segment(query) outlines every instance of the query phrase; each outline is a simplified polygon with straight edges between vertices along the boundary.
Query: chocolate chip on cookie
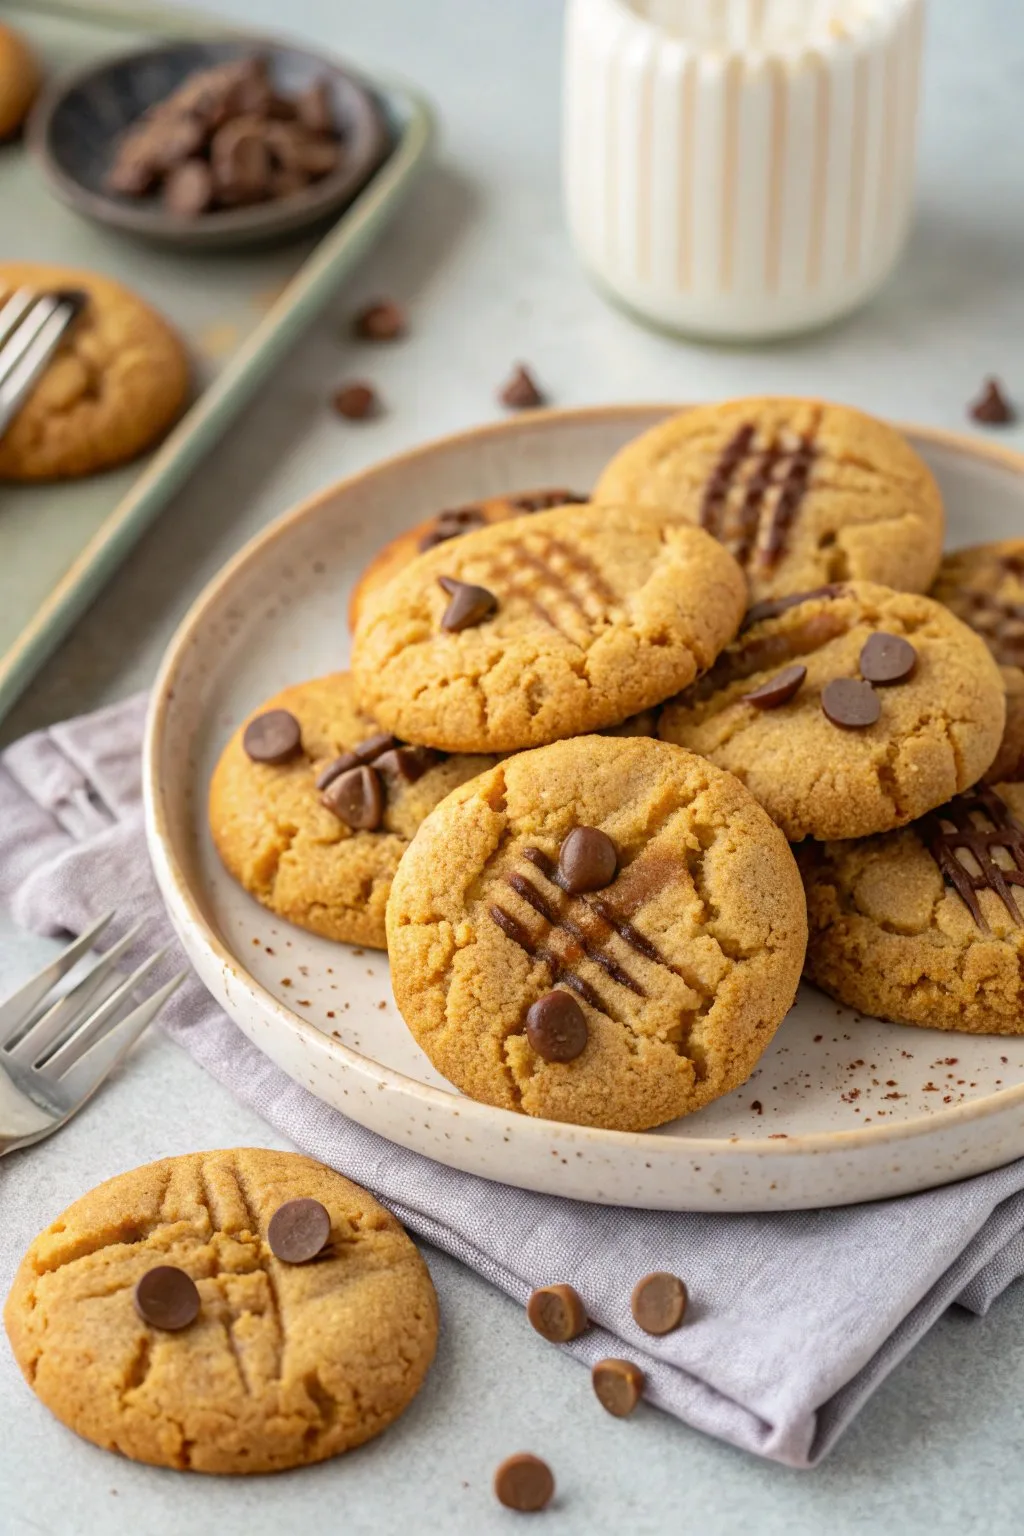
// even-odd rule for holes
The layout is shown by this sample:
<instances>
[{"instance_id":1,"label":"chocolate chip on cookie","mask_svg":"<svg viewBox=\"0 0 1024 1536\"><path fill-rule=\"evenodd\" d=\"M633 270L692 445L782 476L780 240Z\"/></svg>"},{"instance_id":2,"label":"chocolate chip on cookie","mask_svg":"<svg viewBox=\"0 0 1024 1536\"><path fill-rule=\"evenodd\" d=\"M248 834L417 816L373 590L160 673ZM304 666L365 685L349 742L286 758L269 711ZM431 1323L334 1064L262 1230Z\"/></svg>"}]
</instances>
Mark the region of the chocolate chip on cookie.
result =
<instances>
[{"instance_id":1,"label":"chocolate chip on cookie","mask_svg":"<svg viewBox=\"0 0 1024 1536\"><path fill-rule=\"evenodd\" d=\"M414 784L431 768L443 760L443 754L431 748L408 745L396 745L373 760L374 769L387 777L394 776L408 784Z\"/></svg>"},{"instance_id":2,"label":"chocolate chip on cookie","mask_svg":"<svg viewBox=\"0 0 1024 1536\"><path fill-rule=\"evenodd\" d=\"M422 536L418 542L418 551L423 552L434 547L438 544L460 536L472 530L486 525L486 519L479 508L470 506L439 513L435 526Z\"/></svg>"},{"instance_id":3,"label":"chocolate chip on cookie","mask_svg":"<svg viewBox=\"0 0 1024 1536\"><path fill-rule=\"evenodd\" d=\"M200 1308L199 1292L192 1278L178 1267L169 1265L160 1265L146 1271L137 1282L134 1293L134 1301L137 1312L144 1322L163 1331L178 1331L189 1326L198 1315Z\"/></svg>"},{"instance_id":4,"label":"chocolate chip on cookie","mask_svg":"<svg viewBox=\"0 0 1024 1536\"><path fill-rule=\"evenodd\" d=\"M588 1039L588 1030L585 1016L579 1004L566 991L556 990L546 994L531 1005L526 1015L526 1034L531 1046L546 1062L570 1063L584 1052Z\"/></svg>"},{"instance_id":5,"label":"chocolate chip on cookie","mask_svg":"<svg viewBox=\"0 0 1024 1536\"><path fill-rule=\"evenodd\" d=\"M880 719L881 705L878 696L870 682L851 678L838 678L830 681L822 688L821 705L824 713L833 724L846 729L862 729L874 724Z\"/></svg>"},{"instance_id":6,"label":"chocolate chip on cookie","mask_svg":"<svg viewBox=\"0 0 1024 1536\"><path fill-rule=\"evenodd\" d=\"M592 1369L592 1385L599 1402L613 1416L622 1418L632 1414L639 1402L644 1388L644 1375L641 1369L631 1361L619 1358L606 1358L596 1363Z\"/></svg>"},{"instance_id":7,"label":"chocolate chip on cookie","mask_svg":"<svg viewBox=\"0 0 1024 1536\"><path fill-rule=\"evenodd\" d=\"M390 749L399 745L395 737L388 733L377 733L336 757L321 770L315 780L316 789L326 790L333 780L353 768L365 764L373 763Z\"/></svg>"},{"instance_id":8,"label":"chocolate chip on cookie","mask_svg":"<svg viewBox=\"0 0 1024 1536\"><path fill-rule=\"evenodd\" d=\"M255 762L278 766L290 760L300 752L302 747L301 727L295 717L288 710L274 709L257 716L246 726L243 736L243 746L250 759Z\"/></svg>"},{"instance_id":9,"label":"chocolate chip on cookie","mask_svg":"<svg viewBox=\"0 0 1024 1536\"><path fill-rule=\"evenodd\" d=\"M598 827L577 827L564 839L559 850L558 871L562 888L571 895L593 892L608 886L615 879L618 863L618 855L612 839Z\"/></svg>"},{"instance_id":10,"label":"chocolate chip on cookie","mask_svg":"<svg viewBox=\"0 0 1024 1536\"><path fill-rule=\"evenodd\" d=\"M276 1209L268 1224L267 1240L273 1254L283 1262L296 1265L308 1262L321 1253L329 1239L331 1230L331 1218L325 1207L318 1201L309 1197L301 1197L287 1201Z\"/></svg>"},{"instance_id":11,"label":"chocolate chip on cookie","mask_svg":"<svg viewBox=\"0 0 1024 1536\"><path fill-rule=\"evenodd\" d=\"M322 796L323 804L351 829L373 831L379 827L383 818L384 796L380 778L372 766L361 765L349 769L332 779Z\"/></svg>"},{"instance_id":12,"label":"chocolate chip on cookie","mask_svg":"<svg viewBox=\"0 0 1024 1536\"><path fill-rule=\"evenodd\" d=\"M438 583L451 599L441 619L441 628L448 632L457 632L479 625L497 609L497 599L493 593L481 586L464 583L449 576L438 576Z\"/></svg>"},{"instance_id":13,"label":"chocolate chip on cookie","mask_svg":"<svg viewBox=\"0 0 1024 1536\"><path fill-rule=\"evenodd\" d=\"M579 1336L588 1328L589 1322L583 1300L571 1285L560 1283L536 1289L530 1295L527 1305L528 1320L536 1331L549 1341L555 1343L565 1343Z\"/></svg>"},{"instance_id":14,"label":"chocolate chip on cookie","mask_svg":"<svg viewBox=\"0 0 1024 1536\"><path fill-rule=\"evenodd\" d=\"M859 667L863 679L877 686L889 686L904 682L913 674L917 663L917 653L912 644L901 636L877 632L868 638L860 652Z\"/></svg>"},{"instance_id":15,"label":"chocolate chip on cookie","mask_svg":"<svg viewBox=\"0 0 1024 1536\"><path fill-rule=\"evenodd\" d=\"M555 1486L553 1474L545 1461L529 1453L518 1453L508 1458L499 1465L494 1475L494 1492L500 1503L507 1508L520 1512L537 1512L543 1510L553 1497Z\"/></svg>"},{"instance_id":16,"label":"chocolate chip on cookie","mask_svg":"<svg viewBox=\"0 0 1024 1536\"><path fill-rule=\"evenodd\" d=\"M639 1327L649 1334L660 1336L675 1330L682 1323L687 1305L687 1291L683 1282L676 1276L667 1272L654 1272L642 1278L633 1289L631 1300L631 1311Z\"/></svg>"},{"instance_id":17,"label":"chocolate chip on cookie","mask_svg":"<svg viewBox=\"0 0 1024 1536\"><path fill-rule=\"evenodd\" d=\"M743 701L760 709L772 709L779 707L793 698L802 686L807 674L807 668L800 664L791 664L750 692L741 696Z\"/></svg>"}]
</instances>

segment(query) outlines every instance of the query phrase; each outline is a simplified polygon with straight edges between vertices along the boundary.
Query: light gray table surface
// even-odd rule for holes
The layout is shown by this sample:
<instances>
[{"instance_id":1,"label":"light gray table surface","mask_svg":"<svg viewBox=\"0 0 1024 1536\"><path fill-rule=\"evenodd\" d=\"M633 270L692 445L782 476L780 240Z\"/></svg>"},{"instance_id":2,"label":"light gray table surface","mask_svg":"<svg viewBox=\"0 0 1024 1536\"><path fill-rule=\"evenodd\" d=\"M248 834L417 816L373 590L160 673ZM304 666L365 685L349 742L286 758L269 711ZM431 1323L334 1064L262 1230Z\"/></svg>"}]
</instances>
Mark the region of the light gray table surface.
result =
<instances>
[{"instance_id":1,"label":"light gray table surface","mask_svg":"<svg viewBox=\"0 0 1024 1536\"><path fill-rule=\"evenodd\" d=\"M221 0L220 10L239 22L289 27L364 65L403 74L429 91L439 107L443 136L436 161L361 272L140 547L3 727L3 740L147 685L178 618L209 577L257 529L321 484L410 444L497 415L494 392L515 359L528 360L556 404L697 398L756 391L823 393L902 419L966 429L964 406L986 372L1001 372L1024 401L1024 9L1018 0L933 0L927 58L918 222L907 258L886 291L864 312L824 334L758 351L690 346L638 328L592 292L573 259L561 221L557 152L560 7L555 0L294 0ZM533 1336L518 1308L445 1256L427 1253L441 1298L443 1333L437 1364L413 1409L378 1442L330 1465L272 1479L210 1480L138 1468L77 1441L35 1402L0 1345L0 1533L275 1533L308 1527L358 1532L471 1533L516 1528L490 1496L490 1470L508 1452L529 1447L548 1457L558 1474L558 1501L540 1522L551 1533L801 1533L1018 1531L1024 1518L1024 1286L1011 1289L985 1321L950 1313L874 1397L827 1463L807 1474L760 1463L646 1409L624 1424L594 1411L585 1372ZM0 1165L0 1290L33 1233L100 1178L161 1155L215 1145L282 1143L155 1030L91 1110L47 1144ZM357 303L381 292L409 304L413 330L402 346L355 352L343 323ZM325 406L332 385L353 375L373 377L388 407L378 422L342 425ZM0 917L0 990L15 984L49 951ZM1019 427L998 440L1024 447Z\"/></svg>"}]
</instances>

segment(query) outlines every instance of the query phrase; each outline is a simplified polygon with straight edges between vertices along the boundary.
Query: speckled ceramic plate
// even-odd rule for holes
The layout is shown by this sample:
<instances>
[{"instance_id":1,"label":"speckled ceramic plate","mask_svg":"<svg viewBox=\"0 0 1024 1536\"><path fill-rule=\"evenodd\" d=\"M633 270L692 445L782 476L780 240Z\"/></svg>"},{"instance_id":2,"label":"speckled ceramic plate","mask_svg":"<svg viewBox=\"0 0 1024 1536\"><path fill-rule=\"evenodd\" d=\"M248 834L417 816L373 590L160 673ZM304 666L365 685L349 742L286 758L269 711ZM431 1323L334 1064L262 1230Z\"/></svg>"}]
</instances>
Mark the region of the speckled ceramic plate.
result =
<instances>
[{"instance_id":1,"label":"speckled ceramic plate","mask_svg":"<svg viewBox=\"0 0 1024 1536\"><path fill-rule=\"evenodd\" d=\"M632 406L536 414L433 443L336 485L281 519L240 553L199 599L171 645L154 694L145 755L148 835L156 873L177 930L203 981L249 1037L311 1092L382 1135L449 1165L528 1188L613 1204L730 1211L814 1207L891 1196L977 1173L1024 1154L1024 1040L939 1033L862 1019L806 986L750 1083L697 1114L650 1134L628 1134L562 1125L511 1114L465 1099L435 1073L396 1013L384 955L327 943L282 924L243 894L218 865L205 824L205 791L216 756L243 714L284 685L338 667L347 646L344 617L352 580L387 537L443 507L514 488L557 483L587 489L614 450L665 413L663 408ZM910 435L937 473L946 497L952 545L1006 536L1024 527L1024 458L966 439L914 429Z\"/></svg>"}]
</instances>

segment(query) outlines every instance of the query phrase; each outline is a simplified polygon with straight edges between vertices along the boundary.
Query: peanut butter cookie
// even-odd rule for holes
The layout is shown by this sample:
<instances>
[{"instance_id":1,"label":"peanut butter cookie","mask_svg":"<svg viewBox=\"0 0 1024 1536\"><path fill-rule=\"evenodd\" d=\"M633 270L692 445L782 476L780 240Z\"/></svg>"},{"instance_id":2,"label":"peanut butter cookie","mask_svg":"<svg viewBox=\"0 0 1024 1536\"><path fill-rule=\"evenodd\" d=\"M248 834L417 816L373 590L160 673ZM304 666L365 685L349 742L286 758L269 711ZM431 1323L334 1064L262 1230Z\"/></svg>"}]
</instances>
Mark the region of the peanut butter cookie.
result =
<instances>
[{"instance_id":1,"label":"peanut butter cookie","mask_svg":"<svg viewBox=\"0 0 1024 1536\"><path fill-rule=\"evenodd\" d=\"M395 996L405 1021L435 1067L467 1095L500 1108L568 1122L639 1131L692 1112L744 1082L793 1002L806 946L806 918L796 863L780 832L738 781L694 755L651 739L588 737L564 741L512 757L454 792L425 820L400 864L387 907L388 945Z\"/></svg>"},{"instance_id":2,"label":"peanut butter cookie","mask_svg":"<svg viewBox=\"0 0 1024 1536\"><path fill-rule=\"evenodd\" d=\"M857 842L806 844L797 852L807 892L810 930L807 977L840 1001L864 1013L907 1024L975 1033L1024 1034L1024 783L1004 783L967 791L903 830Z\"/></svg>"},{"instance_id":3,"label":"peanut butter cookie","mask_svg":"<svg viewBox=\"0 0 1024 1536\"><path fill-rule=\"evenodd\" d=\"M746 589L741 570L717 542L702 532L639 509L575 506L499 523L423 553L366 603L355 637L352 666L360 704L387 728L406 738L451 751L509 751L603 728L656 705L709 666L740 624Z\"/></svg>"},{"instance_id":4,"label":"peanut butter cookie","mask_svg":"<svg viewBox=\"0 0 1024 1536\"><path fill-rule=\"evenodd\" d=\"M789 594L838 580L864 579L911 591L925 591L932 583L940 558L945 518L939 490L928 468L901 435L890 426L850 408L814 400L768 397L734 400L688 410L656 426L623 448L605 469L593 493L595 502L656 507L706 529L722 541L747 572L752 600Z\"/></svg>"},{"instance_id":5,"label":"peanut butter cookie","mask_svg":"<svg viewBox=\"0 0 1024 1536\"><path fill-rule=\"evenodd\" d=\"M0 480L45 480L81 476L111 467L142 453L165 434L186 404L189 381L188 361L182 343L167 323L145 303L118 283L93 273L34 263L0 262L0 293L20 288L81 290L88 296L85 307L0 443Z\"/></svg>"},{"instance_id":6,"label":"peanut butter cookie","mask_svg":"<svg viewBox=\"0 0 1024 1536\"><path fill-rule=\"evenodd\" d=\"M420 1387L435 1353L438 1319L435 1293L426 1266L398 1222L365 1191L328 1168L296 1153L238 1149L167 1158L110 1179L79 1199L33 1241L18 1270L3 1314L15 1358L37 1397L69 1428L103 1448L155 1465L213 1473L259 1473L310 1464L349 1450L378 1434L403 1412Z\"/></svg>"},{"instance_id":7,"label":"peanut butter cookie","mask_svg":"<svg viewBox=\"0 0 1024 1536\"><path fill-rule=\"evenodd\" d=\"M904 825L977 781L994 761L1004 729L1005 697L1000 671L980 639L941 605L928 598L863 582L851 582L764 603L750 609L744 629L705 677L661 711L659 735L701 754L740 777L789 838L841 839L863 837Z\"/></svg>"},{"instance_id":8,"label":"peanut butter cookie","mask_svg":"<svg viewBox=\"0 0 1024 1536\"><path fill-rule=\"evenodd\" d=\"M41 77L37 64L27 44L17 33L5 25L0 24L0 141L9 138L20 128L38 92Z\"/></svg>"},{"instance_id":9,"label":"peanut butter cookie","mask_svg":"<svg viewBox=\"0 0 1024 1536\"><path fill-rule=\"evenodd\" d=\"M468 502L445 510L407 530L385 545L362 574L351 595L348 616L350 629L354 631L363 607L369 595L380 588L421 553L440 544L491 524L565 505L584 503L589 498L564 489L540 489Z\"/></svg>"},{"instance_id":10,"label":"peanut butter cookie","mask_svg":"<svg viewBox=\"0 0 1024 1536\"><path fill-rule=\"evenodd\" d=\"M217 764L209 792L209 823L215 845L226 868L251 895L283 919L331 939L383 948L386 897L401 855L425 815L454 788L494 763L492 757L447 757L433 750L403 746L357 708L348 674L340 673L292 686L265 703L234 733Z\"/></svg>"}]
</instances>

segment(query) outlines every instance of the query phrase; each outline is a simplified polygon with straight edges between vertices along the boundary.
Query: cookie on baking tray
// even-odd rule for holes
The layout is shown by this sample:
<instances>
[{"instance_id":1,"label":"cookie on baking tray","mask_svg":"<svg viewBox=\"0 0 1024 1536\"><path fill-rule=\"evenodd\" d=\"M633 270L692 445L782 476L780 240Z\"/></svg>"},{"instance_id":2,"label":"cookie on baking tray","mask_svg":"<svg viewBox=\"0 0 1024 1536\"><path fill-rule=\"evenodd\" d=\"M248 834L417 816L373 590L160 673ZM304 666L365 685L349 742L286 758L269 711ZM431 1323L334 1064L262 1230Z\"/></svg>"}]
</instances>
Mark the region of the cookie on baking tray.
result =
<instances>
[{"instance_id":1,"label":"cookie on baking tray","mask_svg":"<svg viewBox=\"0 0 1024 1536\"><path fill-rule=\"evenodd\" d=\"M466 502L445 510L401 533L382 548L362 573L351 594L348 613L349 627L354 630L369 595L385 585L420 553L479 528L564 505L584 503L587 497L566 489L538 489Z\"/></svg>"},{"instance_id":2,"label":"cookie on baking tray","mask_svg":"<svg viewBox=\"0 0 1024 1536\"><path fill-rule=\"evenodd\" d=\"M365 1191L330 1169L295 1153L244 1148L168 1158L117 1176L82 1196L32 1242L16 1274L3 1314L15 1358L37 1397L69 1428L98 1445L150 1464L213 1473L265 1473L324 1460L373 1438L402 1413L421 1386L435 1352L438 1322L436 1296L426 1265L398 1222Z\"/></svg>"},{"instance_id":3,"label":"cookie on baking tray","mask_svg":"<svg viewBox=\"0 0 1024 1536\"><path fill-rule=\"evenodd\" d=\"M41 291L76 290L87 294L84 308L63 339L62 344L0 441L0 480L48 480L86 475L130 460L162 438L183 410L189 390L189 364L183 344L167 322L132 292L110 279L94 273L41 263L0 262L0 294L24 287Z\"/></svg>"},{"instance_id":4,"label":"cookie on baking tray","mask_svg":"<svg viewBox=\"0 0 1024 1536\"><path fill-rule=\"evenodd\" d=\"M943 606L926 597L862 582L849 582L753 606L739 635L705 676L660 712L659 735L706 757L739 777L793 842L808 836L827 840L863 837L902 826L976 782L995 760L1005 721L1005 696L1000 670L980 639Z\"/></svg>"},{"instance_id":5,"label":"cookie on baking tray","mask_svg":"<svg viewBox=\"0 0 1024 1536\"><path fill-rule=\"evenodd\" d=\"M810 934L806 976L836 999L867 1014L906 1024L976 1033L1024 1034L1024 782L980 786L956 797L903 830L860 841L805 845L797 851L807 895Z\"/></svg>"},{"instance_id":6,"label":"cookie on baking tray","mask_svg":"<svg viewBox=\"0 0 1024 1536\"><path fill-rule=\"evenodd\" d=\"M784 595L842 579L864 579L911 591L927 591L939 566L944 526L942 499L932 473L897 430L852 408L810 399L757 397L701 406L673 416L626 445L605 468L592 495L595 502L656 507L706 529L722 541L747 572L752 601Z\"/></svg>"},{"instance_id":7,"label":"cookie on baking tray","mask_svg":"<svg viewBox=\"0 0 1024 1536\"><path fill-rule=\"evenodd\" d=\"M658 704L708 667L739 626L747 597L741 570L720 544L701 531L639 509L585 506L561 508L483 528L421 554L365 604L355 636L352 667L360 704L387 728L404 738L451 751L511 751L601 729Z\"/></svg>"},{"instance_id":8,"label":"cookie on baking tray","mask_svg":"<svg viewBox=\"0 0 1024 1536\"><path fill-rule=\"evenodd\" d=\"M394 992L407 1025L436 1068L466 1094L500 1108L570 1122L638 1132L694 1111L745 1081L792 1003L806 950L805 904L795 861L781 833L738 781L690 753L654 740L587 736L512 756L450 795L423 823L401 862L388 903L387 936Z\"/></svg>"},{"instance_id":9,"label":"cookie on baking tray","mask_svg":"<svg viewBox=\"0 0 1024 1536\"><path fill-rule=\"evenodd\" d=\"M0 23L0 141L10 138L22 126L40 86L40 71L28 46L18 33Z\"/></svg>"},{"instance_id":10,"label":"cookie on baking tray","mask_svg":"<svg viewBox=\"0 0 1024 1536\"><path fill-rule=\"evenodd\" d=\"M494 762L491 757L448 757L431 750L400 745L357 708L348 674L338 673L289 687L262 705L232 736L215 769L209 793L209 822L214 842L229 873L253 896L281 918L328 938L383 948L385 908L390 883L402 853L425 815L451 790Z\"/></svg>"}]
</instances>

